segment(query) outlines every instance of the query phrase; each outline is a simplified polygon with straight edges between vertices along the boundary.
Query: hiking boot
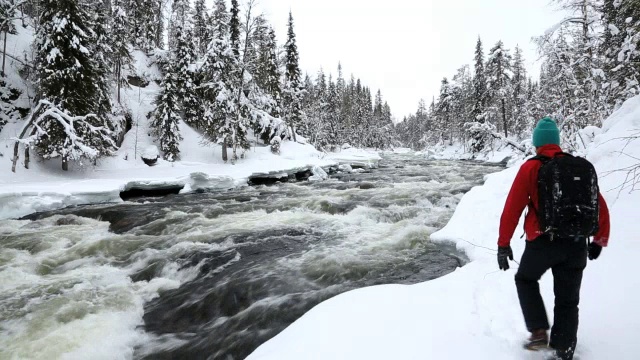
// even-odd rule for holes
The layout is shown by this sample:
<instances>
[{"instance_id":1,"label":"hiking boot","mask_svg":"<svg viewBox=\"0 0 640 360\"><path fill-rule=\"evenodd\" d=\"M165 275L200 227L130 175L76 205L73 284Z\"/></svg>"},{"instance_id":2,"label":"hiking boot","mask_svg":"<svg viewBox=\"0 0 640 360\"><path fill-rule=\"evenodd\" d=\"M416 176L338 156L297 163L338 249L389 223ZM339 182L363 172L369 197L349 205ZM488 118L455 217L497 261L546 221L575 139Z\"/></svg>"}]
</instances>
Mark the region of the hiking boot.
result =
<instances>
[{"instance_id":1,"label":"hiking boot","mask_svg":"<svg viewBox=\"0 0 640 360\"><path fill-rule=\"evenodd\" d=\"M528 341L524 344L524 348L528 350L536 351L542 349L547 349L549 341L547 331L542 329L532 331Z\"/></svg>"}]
</instances>

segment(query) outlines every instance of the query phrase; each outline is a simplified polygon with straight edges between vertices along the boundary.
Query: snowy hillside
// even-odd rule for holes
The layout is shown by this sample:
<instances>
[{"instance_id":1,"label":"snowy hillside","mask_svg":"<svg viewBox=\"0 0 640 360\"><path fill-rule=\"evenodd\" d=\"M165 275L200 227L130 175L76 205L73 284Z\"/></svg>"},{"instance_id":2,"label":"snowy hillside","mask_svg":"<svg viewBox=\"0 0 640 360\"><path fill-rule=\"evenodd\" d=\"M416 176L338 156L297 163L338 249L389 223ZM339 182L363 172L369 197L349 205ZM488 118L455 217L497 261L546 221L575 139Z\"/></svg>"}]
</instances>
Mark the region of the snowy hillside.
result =
<instances>
[{"instance_id":1,"label":"snowy hillside","mask_svg":"<svg viewBox=\"0 0 640 360\"><path fill-rule=\"evenodd\" d=\"M248 359L505 359L538 359L540 354L526 353L521 345L527 335L517 297L514 281L516 262L507 273L499 271L496 261L497 234L502 207L520 163L506 170L489 176L485 184L472 190L463 197L453 217L445 228L431 236L432 241L453 241L470 256L471 262L450 275L431 281L411 286L387 285L356 290L336 297L317 306L283 332L254 352ZM640 230L635 209L640 201L640 192L633 191L628 174L628 170L638 166L640 155L640 140L629 141L628 137L640 133L640 96L626 102L622 108L605 121L602 131L587 148L588 158L595 164L600 176L600 185L611 211L611 243L598 260L589 262L583 281L577 356L582 360L619 359L638 359L636 338L640 331L640 315L636 310L640 296L640 278L628 275L637 273L636 259L640 256L640 245L636 238ZM540 282L543 295L549 310L553 301L553 284L551 274L547 273ZM517 232L512 243L517 261L525 247Z\"/></svg>"},{"instance_id":2,"label":"snowy hillside","mask_svg":"<svg viewBox=\"0 0 640 360\"><path fill-rule=\"evenodd\" d=\"M0 131L0 183L5 184L0 189L0 219L20 217L36 211L42 211L73 205L100 202L120 202L119 192L132 187L155 187L167 185L183 185L185 192L200 189L226 189L246 185L248 177L254 174L278 172L297 169L306 169L343 163L373 165L380 159L377 153L354 149L349 149L329 154L318 151L301 137L298 142L283 142L280 155L273 155L267 147L255 146L234 165L222 163L219 146L213 147L206 145L202 135L183 122L178 125L183 139L180 144L180 161L170 162L159 159L157 166L149 167L140 159L144 152L159 147L157 139L151 136L150 121L147 116L154 108L154 101L160 89L158 85L161 75L153 59L136 49L133 54L133 70L127 74L142 80L141 87L131 86L122 90L122 106L131 113L132 125L116 155L99 159L96 167L86 163L67 172L60 170L60 160L42 161L32 151L28 170L24 165L24 149L20 147L16 173L11 172L15 140L22 130L25 120L10 122ZM24 28L15 20L17 35L9 35L7 45L7 81L23 93L17 104L27 109L33 101L34 92L27 81L18 74L26 58L28 63L33 57L30 45L34 35L31 27Z\"/></svg>"}]
</instances>

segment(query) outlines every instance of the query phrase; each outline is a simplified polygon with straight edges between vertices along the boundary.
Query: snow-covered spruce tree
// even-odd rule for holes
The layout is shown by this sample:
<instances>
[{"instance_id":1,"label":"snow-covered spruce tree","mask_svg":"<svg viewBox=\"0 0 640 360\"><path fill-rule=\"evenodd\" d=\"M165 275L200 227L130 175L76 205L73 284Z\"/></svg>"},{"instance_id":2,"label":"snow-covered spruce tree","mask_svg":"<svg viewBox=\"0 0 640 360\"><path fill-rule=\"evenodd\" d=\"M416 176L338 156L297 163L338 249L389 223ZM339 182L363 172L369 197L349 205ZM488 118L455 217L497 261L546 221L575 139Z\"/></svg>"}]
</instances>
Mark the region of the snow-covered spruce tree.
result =
<instances>
[{"instance_id":1,"label":"snow-covered spruce tree","mask_svg":"<svg viewBox=\"0 0 640 360\"><path fill-rule=\"evenodd\" d=\"M20 119L20 115L14 103L18 98L20 96L20 92L16 89L10 86L7 81L4 77L0 77L0 131L9 122L14 122Z\"/></svg>"},{"instance_id":2,"label":"snow-covered spruce tree","mask_svg":"<svg viewBox=\"0 0 640 360\"><path fill-rule=\"evenodd\" d=\"M153 114L153 121L151 125L160 144L166 160L173 161L179 157L179 150L178 146L181 139L178 126L180 120L184 119L188 124L201 128L205 126L202 120L204 116L203 106L198 96L194 81L195 75L191 68L196 59L196 52L193 40L191 13L188 0L174 0L172 8L170 32L173 39L170 50L169 61L165 71L162 92L156 100L156 109Z\"/></svg>"},{"instance_id":3,"label":"snow-covered spruce tree","mask_svg":"<svg viewBox=\"0 0 640 360\"><path fill-rule=\"evenodd\" d=\"M212 40L215 39L222 39L229 36L229 24L230 20L229 13L226 6L226 0L215 0L212 15L210 19L210 24L209 31L210 31Z\"/></svg>"},{"instance_id":4,"label":"snow-covered spruce tree","mask_svg":"<svg viewBox=\"0 0 640 360\"><path fill-rule=\"evenodd\" d=\"M567 140L572 141L578 130L587 125L599 125L608 112L602 91L602 84L605 79L603 68L602 58L598 52L601 47L599 43L601 38L598 33L602 15L600 11L600 0L556 0L562 7L573 15L564 20L538 40L539 45L546 43L550 46L543 47L546 52L541 55L548 58L560 56L571 58L571 77L575 85L571 85L572 89L570 115L563 115L563 134ZM561 55L556 55L553 44L559 40L565 41L567 46L563 48Z\"/></svg>"},{"instance_id":5,"label":"snow-covered spruce tree","mask_svg":"<svg viewBox=\"0 0 640 360\"><path fill-rule=\"evenodd\" d=\"M512 126L510 130L519 136L523 135L523 132L529 130L529 125L527 121L527 108L526 110L527 102L526 96L527 80L527 75L522 51L520 47L516 46L513 59L512 69L513 75L511 79L511 85L512 97L511 101L513 105L513 119Z\"/></svg>"},{"instance_id":6,"label":"snow-covered spruce tree","mask_svg":"<svg viewBox=\"0 0 640 360\"><path fill-rule=\"evenodd\" d=\"M456 139L465 140L466 136L464 129L465 123L473 119L473 113L475 101L473 95L474 91L473 84L473 80L469 66L464 66L459 68L450 85L451 109L452 115L446 130L449 134L450 143Z\"/></svg>"},{"instance_id":7,"label":"snow-covered spruce tree","mask_svg":"<svg viewBox=\"0 0 640 360\"><path fill-rule=\"evenodd\" d=\"M606 80L603 84L603 90L606 101L610 109L616 109L627 99L640 93L640 36L640 1L636 0L621 1L617 0L605 0L602 8L604 33L601 45L601 52L604 58L604 69L606 76Z\"/></svg>"},{"instance_id":8,"label":"snow-covered spruce tree","mask_svg":"<svg viewBox=\"0 0 640 360\"><path fill-rule=\"evenodd\" d=\"M196 51L193 33L193 26L190 9L189 0L174 0L172 8L171 23L171 31L174 37L172 46L170 52L170 61L169 66L175 75L178 98L181 99L180 107L186 123L198 128L202 127L202 106L197 94L196 85L196 77L200 75L193 70L193 65L196 61Z\"/></svg>"},{"instance_id":9,"label":"snow-covered spruce tree","mask_svg":"<svg viewBox=\"0 0 640 360\"><path fill-rule=\"evenodd\" d=\"M0 72L0 130L10 121L14 121L18 119L19 115L13 103L19 95L18 91L10 86L5 78L6 49L7 35L16 33L16 29L12 20L15 18L17 0L0 0L0 31L3 37L3 47L2 68Z\"/></svg>"},{"instance_id":10,"label":"snow-covered spruce tree","mask_svg":"<svg viewBox=\"0 0 640 360\"><path fill-rule=\"evenodd\" d=\"M472 142L471 147L473 152L476 153L483 149L485 145L483 141L484 136L476 131L471 131L468 129L477 128L474 124L477 122L481 124L485 122L484 116L486 111L487 99L487 82L484 64L484 54L483 45L479 36L478 38L475 51L475 59L473 83L473 105L472 118L465 125L465 129L468 130L468 134Z\"/></svg>"},{"instance_id":11,"label":"snow-covered spruce tree","mask_svg":"<svg viewBox=\"0 0 640 360\"><path fill-rule=\"evenodd\" d=\"M450 126L451 116L453 105L453 98L452 100L450 85L448 80L445 76L441 82L441 86L440 93L435 111L435 125L433 131L436 143L444 143L447 137L447 130Z\"/></svg>"},{"instance_id":12,"label":"snow-covered spruce tree","mask_svg":"<svg viewBox=\"0 0 640 360\"><path fill-rule=\"evenodd\" d=\"M254 72L254 79L258 88L264 92L265 96L265 104L264 108L273 118L280 118L282 104L281 75L278 62L278 52L274 29L266 24L262 17L258 17L254 35L255 51L255 65L253 66ZM260 137L265 144L270 144L274 137L281 138L283 134L277 134L271 129L261 130L259 123L253 132L261 133Z\"/></svg>"},{"instance_id":13,"label":"snow-covered spruce tree","mask_svg":"<svg viewBox=\"0 0 640 360\"><path fill-rule=\"evenodd\" d=\"M110 44L111 37L110 34L112 17L112 10L107 3L101 0L88 0L91 11L91 21L89 25L95 34L92 46L93 59L97 66L96 71L98 79L95 84L98 97L97 104L98 106L97 113L106 115L111 113L112 107L112 84L113 66L112 59L113 49Z\"/></svg>"},{"instance_id":14,"label":"snow-covered spruce tree","mask_svg":"<svg viewBox=\"0 0 640 360\"><path fill-rule=\"evenodd\" d=\"M486 101L487 83L484 65L484 55L482 42L480 38L478 38L475 53L475 62L473 83L474 87L474 101L473 116L475 121L484 122L482 116L485 111Z\"/></svg>"},{"instance_id":15,"label":"snow-covered spruce tree","mask_svg":"<svg viewBox=\"0 0 640 360\"><path fill-rule=\"evenodd\" d=\"M204 0L196 0L193 12L193 33L197 51L197 55L201 57L205 55L208 46L211 40L211 32L208 26L209 18L206 5Z\"/></svg>"},{"instance_id":16,"label":"snow-covered spruce tree","mask_svg":"<svg viewBox=\"0 0 640 360\"><path fill-rule=\"evenodd\" d=\"M3 47L2 68L0 72L0 76L4 77L5 75L6 52L7 36L9 34L16 34L16 29L13 20L16 14L16 6L24 1L22 0L0 0L0 31L3 37Z\"/></svg>"},{"instance_id":17,"label":"snow-covered spruce tree","mask_svg":"<svg viewBox=\"0 0 640 360\"><path fill-rule=\"evenodd\" d=\"M313 94L314 97L309 105L304 110L307 115L307 118L311 142L316 148L321 150L327 148L330 143L328 132L328 124L327 117L328 113L327 104L327 95L328 97L327 89L326 76L321 68L317 75L315 84L312 84L313 89L309 93Z\"/></svg>"},{"instance_id":18,"label":"snow-covered spruce tree","mask_svg":"<svg viewBox=\"0 0 640 360\"><path fill-rule=\"evenodd\" d=\"M252 128L260 132L269 131L279 135L284 131L283 122L269 115L271 109L272 101L257 84L252 74L256 66L255 46L252 41L256 38L255 30L260 18L253 16L256 0L250 0L246 3L244 20L239 33L244 34L239 55L236 59L237 65L233 82L234 104L237 112L231 123L231 134L230 138L233 149L233 162L244 155L245 151L249 149L248 130ZM234 34L233 27L230 34ZM274 150L272 143L272 152Z\"/></svg>"},{"instance_id":19,"label":"snow-covered spruce tree","mask_svg":"<svg viewBox=\"0 0 640 360\"><path fill-rule=\"evenodd\" d=\"M130 44L132 39L130 34L131 28L130 17L126 14L125 0L113 0L112 4L113 8L112 13L112 17L111 40L110 38L112 52L111 55L111 61L113 65L113 72L117 90L117 102L121 103L121 87L128 87L127 75L127 71L131 69L133 59L130 50Z\"/></svg>"},{"instance_id":20,"label":"snow-covered spruce tree","mask_svg":"<svg viewBox=\"0 0 640 360\"><path fill-rule=\"evenodd\" d=\"M107 114L100 112L105 110L102 89L108 86L100 83L104 80L99 63L95 60L96 36L91 27L92 19L86 8L78 0L42 0L40 4L42 12L41 23L36 36L36 67L38 71L38 97L50 103L71 117L95 114L75 121L66 121L60 116L46 116L38 122L36 147L39 154L46 159L61 157L63 170L68 170L68 160L78 160L84 157L91 158L112 154L116 148Z\"/></svg>"},{"instance_id":21,"label":"snow-covered spruce tree","mask_svg":"<svg viewBox=\"0 0 640 360\"><path fill-rule=\"evenodd\" d=\"M302 124L304 115L302 110L302 106L301 102L303 94L301 79L301 72L299 66L299 56L297 46L292 13L290 11L288 23L287 41L285 45L286 56L285 63L285 71L283 91L283 114L284 119L290 128L292 139L296 142L296 128Z\"/></svg>"},{"instance_id":22,"label":"snow-covered spruce tree","mask_svg":"<svg viewBox=\"0 0 640 360\"><path fill-rule=\"evenodd\" d=\"M239 48L240 50L240 20L239 16L240 11L238 1L236 0L231 0L230 19L229 25L231 46L233 50L236 57L238 58L240 55Z\"/></svg>"},{"instance_id":23,"label":"snow-covered spruce tree","mask_svg":"<svg viewBox=\"0 0 640 360\"><path fill-rule=\"evenodd\" d=\"M128 0L126 10L131 22L134 44L138 48L144 52L149 53L157 47L161 47L158 42L159 32L161 35L163 30L162 23L162 14L161 10L162 6L162 0Z\"/></svg>"},{"instance_id":24,"label":"snow-covered spruce tree","mask_svg":"<svg viewBox=\"0 0 640 360\"><path fill-rule=\"evenodd\" d=\"M342 125L340 115L340 97L338 89L332 78L330 73L328 81L326 117L327 125L327 135L329 140L329 144L339 146L344 142L342 135Z\"/></svg>"},{"instance_id":25,"label":"snow-covered spruce tree","mask_svg":"<svg viewBox=\"0 0 640 360\"><path fill-rule=\"evenodd\" d=\"M174 161L178 159L179 155L179 144L182 139L178 125L181 119L181 110L180 106L182 102L179 95L180 93L178 86L179 82L177 74L174 72L175 68L168 68L163 79L162 89L155 101L156 107L151 115L152 120L150 124L153 134L158 140L160 144L160 149L163 154L163 158L168 161Z\"/></svg>"},{"instance_id":26,"label":"snow-covered spruce tree","mask_svg":"<svg viewBox=\"0 0 640 360\"><path fill-rule=\"evenodd\" d=\"M260 88L264 90L271 98L274 102L270 110L270 114L274 117L279 117L281 111L282 91L280 81L281 75L278 62L277 46L275 32L272 27L267 27L265 40L259 44L258 53L258 57L255 72L255 80Z\"/></svg>"},{"instance_id":27,"label":"snow-covered spruce tree","mask_svg":"<svg viewBox=\"0 0 640 360\"><path fill-rule=\"evenodd\" d=\"M510 115L509 110L510 100L512 92L511 85L511 58L509 50L505 49L502 41L499 41L490 51L485 67L485 71L487 79L487 93L488 105L485 118L498 128L501 128L504 134L508 138L509 120Z\"/></svg>"},{"instance_id":28,"label":"snow-covered spruce tree","mask_svg":"<svg viewBox=\"0 0 640 360\"><path fill-rule=\"evenodd\" d=\"M223 0L217 0L213 16L214 22L214 37L205 56L204 63L201 70L202 82L200 86L200 91L203 103L203 129L208 140L215 144L220 144L222 149L222 160L226 162L228 158L227 150L230 143L231 127L232 118L237 112L234 101L234 72L237 72L238 64L232 49L228 27L228 14Z\"/></svg>"}]
</instances>

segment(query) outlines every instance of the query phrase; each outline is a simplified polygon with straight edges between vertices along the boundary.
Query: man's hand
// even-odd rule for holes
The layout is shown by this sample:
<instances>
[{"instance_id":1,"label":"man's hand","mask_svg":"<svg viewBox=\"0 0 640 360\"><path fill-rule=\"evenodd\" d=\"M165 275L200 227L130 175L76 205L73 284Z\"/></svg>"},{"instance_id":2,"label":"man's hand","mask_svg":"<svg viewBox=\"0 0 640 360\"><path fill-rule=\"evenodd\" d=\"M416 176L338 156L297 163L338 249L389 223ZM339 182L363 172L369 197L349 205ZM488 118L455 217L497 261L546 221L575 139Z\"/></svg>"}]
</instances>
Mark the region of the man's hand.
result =
<instances>
[{"instance_id":1,"label":"man's hand","mask_svg":"<svg viewBox=\"0 0 640 360\"><path fill-rule=\"evenodd\" d=\"M591 242L588 247L588 256L589 260L594 260L598 258L599 257L603 247L595 243Z\"/></svg>"},{"instance_id":2,"label":"man's hand","mask_svg":"<svg viewBox=\"0 0 640 360\"><path fill-rule=\"evenodd\" d=\"M505 271L509 269L509 265L508 260L513 260L513 254L512 250L510 246L506 246L508 247L499 247L497 257L500 270L504 270Z\"/></svg>"}]
</instances>

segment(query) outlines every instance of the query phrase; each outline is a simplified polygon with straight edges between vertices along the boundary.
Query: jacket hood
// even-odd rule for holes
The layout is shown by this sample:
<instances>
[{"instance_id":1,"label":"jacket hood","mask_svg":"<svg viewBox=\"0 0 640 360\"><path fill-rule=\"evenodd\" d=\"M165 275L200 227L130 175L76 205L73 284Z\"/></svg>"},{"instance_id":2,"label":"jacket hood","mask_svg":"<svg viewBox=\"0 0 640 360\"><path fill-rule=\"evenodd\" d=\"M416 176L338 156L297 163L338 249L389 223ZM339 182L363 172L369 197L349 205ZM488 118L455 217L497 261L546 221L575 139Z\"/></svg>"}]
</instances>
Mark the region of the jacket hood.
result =
<instances>
[{"instance_id":1,"label":"jacket hood","mask_svg":"<svg viewBox=\"0 0 640 360\"><path fill-rule=\"evenodd\" d=\"M562 150L559 145L552 144L548 144L537 148L537 154L540 155L552 158L553 157L558 154L562 152Z\"/></svg>"}]
</instances>

